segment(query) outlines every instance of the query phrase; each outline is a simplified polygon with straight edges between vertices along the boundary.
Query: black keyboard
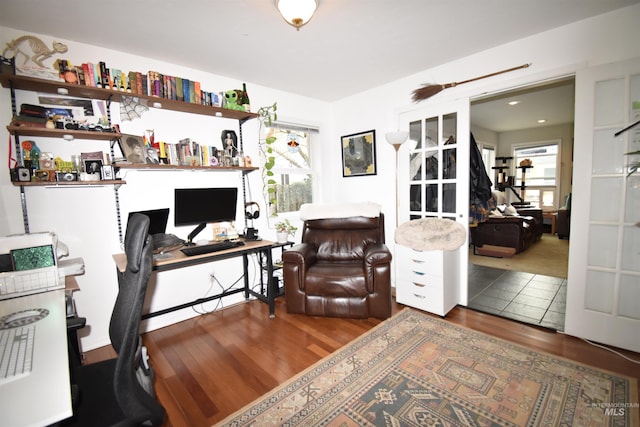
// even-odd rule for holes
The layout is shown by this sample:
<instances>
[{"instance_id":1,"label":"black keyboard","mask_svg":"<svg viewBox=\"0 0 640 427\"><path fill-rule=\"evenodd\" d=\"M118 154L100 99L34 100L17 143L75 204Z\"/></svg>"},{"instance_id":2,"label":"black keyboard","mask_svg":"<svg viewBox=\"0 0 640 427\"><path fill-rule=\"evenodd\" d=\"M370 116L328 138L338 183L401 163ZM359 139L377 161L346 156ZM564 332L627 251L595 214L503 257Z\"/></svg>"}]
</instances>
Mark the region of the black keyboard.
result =
<instances>
[{"instance_id":1,"label":"black keyboard","mask_svg":"<svg viewBox=\"0 0 640 427\"><path fill-rule=\"evenodd\" d=\"M216 243L204 245L199 245L186 247L180 250L186 255L191 256L198 255L216 252L228 249L239 247L244 245L244 242L240 241L225 241Z\"/></svg>"}]
</instances>

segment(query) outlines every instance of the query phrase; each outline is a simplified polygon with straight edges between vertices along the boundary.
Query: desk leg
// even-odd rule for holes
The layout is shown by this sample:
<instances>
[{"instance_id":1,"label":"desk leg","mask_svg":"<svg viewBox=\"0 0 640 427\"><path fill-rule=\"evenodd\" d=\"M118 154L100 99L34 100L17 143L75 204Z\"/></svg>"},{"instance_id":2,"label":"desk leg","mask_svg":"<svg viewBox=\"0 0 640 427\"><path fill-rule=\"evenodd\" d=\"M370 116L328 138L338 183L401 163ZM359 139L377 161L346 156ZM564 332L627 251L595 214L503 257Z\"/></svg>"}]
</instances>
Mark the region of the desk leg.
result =
<instances>
[{"instance_id":1,"label":"desk leg","mask_svg":"<svg viewBox=\"0 0 640 427\"><path fill-rule=\"evenodd\" d=\"M245 300L249 300L249 284L248 263L248 256L247 254L243 254L243 260L244 282L244 290Z\"/></svg>"},{"instance_id":2,"label":"desk leg","mask_svg":"<svg viewBox=\"0 0 640 427\"><path fill-rule=\"evenodd\" d=\"M274 289L273 269L272 254L271 248L267 248L264 252L266 258L267 276L267 301L268 299L270 317L271 319L275 318L275 301L276 293Z\"/></svg>"}]
</instances>

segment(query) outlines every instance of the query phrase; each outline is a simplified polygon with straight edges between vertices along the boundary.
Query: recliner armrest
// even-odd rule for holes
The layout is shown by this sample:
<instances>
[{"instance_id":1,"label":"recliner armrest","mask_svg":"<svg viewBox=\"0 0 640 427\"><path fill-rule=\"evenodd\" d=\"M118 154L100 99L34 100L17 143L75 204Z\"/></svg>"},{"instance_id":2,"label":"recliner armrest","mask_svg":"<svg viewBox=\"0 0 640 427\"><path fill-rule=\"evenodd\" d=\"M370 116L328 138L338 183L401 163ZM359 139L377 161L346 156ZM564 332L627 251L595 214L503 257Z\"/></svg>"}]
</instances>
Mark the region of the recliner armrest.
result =
<instances>
[{"instance_id":1,"label":"recliner armrest","mask_svg":"<svg viewBox=\"0 0 640 427\"><path fill-rule=\"evenodd\" d=\"M315 246L307 243L299 243L288 249L283 252L282 256L283 262L290 262L298 264L306 265L310 265L314 264L317 260L317 255Z\"/></svg>"},{"instance_id":2,"label":"recliner armrest","mask_svg":"<svg viewBox=\"0 0 640 427\"><path fill-rule=\"evenodd\" d=\"M385 244L375 244L373 245L367 245L365 249L364 258L364 262L368 265L373 265L383 263L387 263L391 262L392 258L391 252Z\"/></svg>"}]
</instances>

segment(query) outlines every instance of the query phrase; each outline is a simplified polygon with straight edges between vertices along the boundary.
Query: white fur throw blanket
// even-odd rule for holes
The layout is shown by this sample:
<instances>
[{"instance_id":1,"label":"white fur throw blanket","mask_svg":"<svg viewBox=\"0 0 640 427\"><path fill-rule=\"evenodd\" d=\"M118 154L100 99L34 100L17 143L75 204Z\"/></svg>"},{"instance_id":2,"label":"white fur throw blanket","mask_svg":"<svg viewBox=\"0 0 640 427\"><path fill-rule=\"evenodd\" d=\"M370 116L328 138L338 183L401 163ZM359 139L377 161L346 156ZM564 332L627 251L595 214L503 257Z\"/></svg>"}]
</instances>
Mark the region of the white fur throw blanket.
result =
<instances>
[{"instance_id":1,"label":"white fur throw blanket","mask_svg":"<svg viewBox=\"0 0 640 427\"><path fill-rule=\"evenodd\" d=\"M310 204L312 203L303 204L300 208L300 217L303 221L308 220L334 218L347 218L357 216L362 216L372 218L380 216L381 207L379 204L371 202L353 202L351 203L325 204Z\"/></svg>"},{"instance_id":2,"label":"white fur throw blanket","mask_svg":"<svg viewBox=\"0 0 640 427\"><path fill-rule=\"evenodd\" d=\"M395 230L395 239L396 243L409 247L416 250L446 250L450 251L458 248L466 241L466 235L464 226L453 220L435 218L422 218L424 219L412 220L402 224Z\"/></svg>"}]
</instances>

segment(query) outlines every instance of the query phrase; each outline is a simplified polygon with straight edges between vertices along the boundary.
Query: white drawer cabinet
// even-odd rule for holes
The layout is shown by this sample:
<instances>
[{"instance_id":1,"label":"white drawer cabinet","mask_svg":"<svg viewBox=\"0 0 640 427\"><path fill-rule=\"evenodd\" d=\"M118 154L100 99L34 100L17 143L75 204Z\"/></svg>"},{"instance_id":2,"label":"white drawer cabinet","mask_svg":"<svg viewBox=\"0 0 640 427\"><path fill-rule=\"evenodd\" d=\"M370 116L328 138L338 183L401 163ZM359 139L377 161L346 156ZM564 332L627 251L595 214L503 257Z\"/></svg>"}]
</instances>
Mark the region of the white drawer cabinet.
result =
<instances>
[{"instance_id":1,"label":"white drawer cabinet","mask_svg":"<svg viewBox=\"0 0 640 427\"><path fill-rule=\"evenodd\" d=\"M433 313L444 317L459 301L459 276L458 255L457 251L452 252L446 251L418 251L402 245L396 245L397 270L396 275L396 302Z\"/></svg>"}]
</instances>

